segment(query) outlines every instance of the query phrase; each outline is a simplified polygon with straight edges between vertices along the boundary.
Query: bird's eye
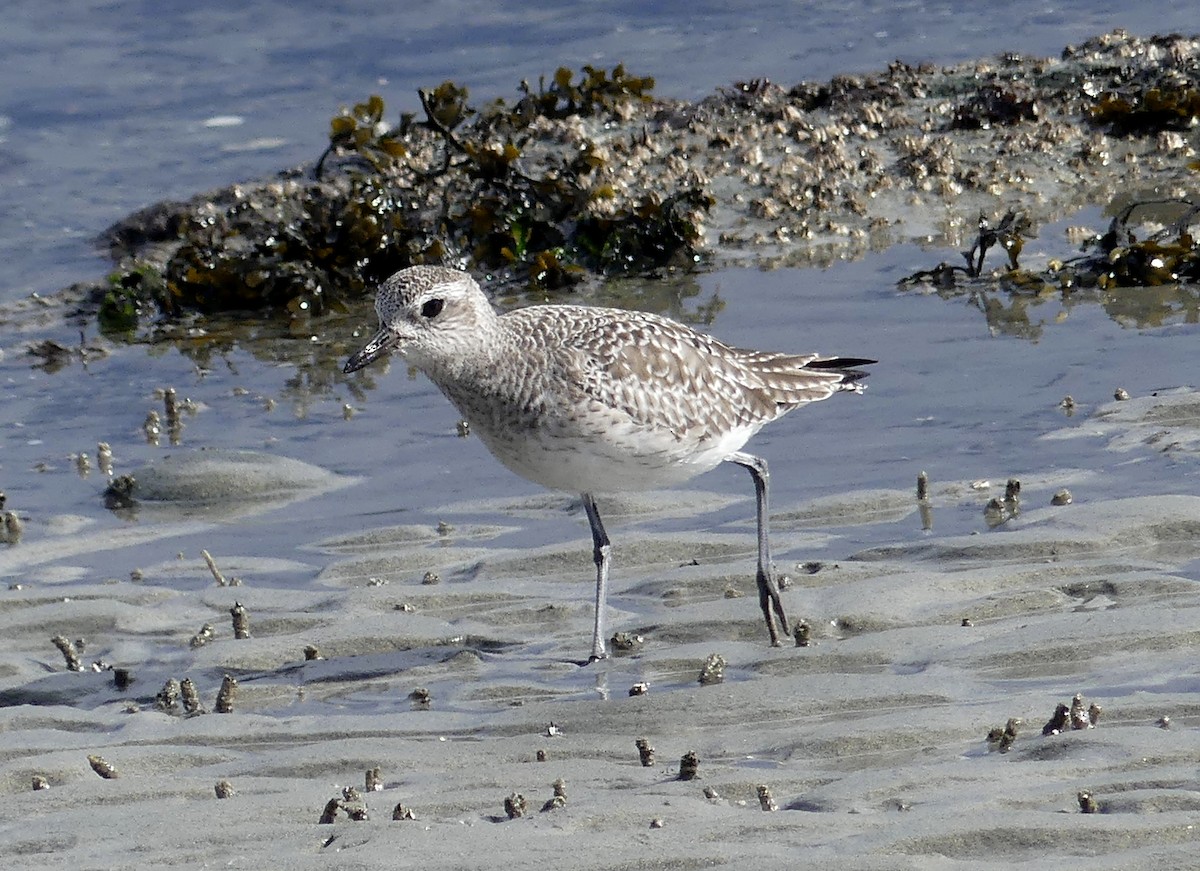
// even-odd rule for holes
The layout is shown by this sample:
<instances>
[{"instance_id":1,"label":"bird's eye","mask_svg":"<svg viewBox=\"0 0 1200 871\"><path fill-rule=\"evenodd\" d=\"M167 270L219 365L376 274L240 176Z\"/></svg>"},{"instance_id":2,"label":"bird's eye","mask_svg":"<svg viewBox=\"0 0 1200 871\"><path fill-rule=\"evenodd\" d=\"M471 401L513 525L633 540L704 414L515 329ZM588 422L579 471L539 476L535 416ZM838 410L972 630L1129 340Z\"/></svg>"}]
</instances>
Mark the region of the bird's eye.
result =
<instances>
[{"instance_id":1,"label":"bird's eye","mask_svg":"<svg viewBox=\"0 0 1200 871\"><path fill-rule=\"evenodd\" d=\"M433 298L425 302L421 309L421 315L425 318L432 319L438 316L444 308L444 300L440 298Z\"/></svg>"}]
</instances>

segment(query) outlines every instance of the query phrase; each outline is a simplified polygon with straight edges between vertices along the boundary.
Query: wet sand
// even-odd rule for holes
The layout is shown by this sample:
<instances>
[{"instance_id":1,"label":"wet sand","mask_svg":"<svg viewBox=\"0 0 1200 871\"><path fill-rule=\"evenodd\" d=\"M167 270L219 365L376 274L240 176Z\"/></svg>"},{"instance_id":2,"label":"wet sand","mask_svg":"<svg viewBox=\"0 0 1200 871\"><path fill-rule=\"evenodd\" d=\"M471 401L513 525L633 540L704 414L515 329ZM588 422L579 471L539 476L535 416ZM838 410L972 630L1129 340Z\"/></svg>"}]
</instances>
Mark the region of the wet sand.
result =
<instances>
[{"instance_id":1,"label":"wet sand","mask_svg":"<svg viewBox=\"0 0 1200 871\"><path fill-rule=\"evenodd\" d=\"M0 593L0 725L5 737L0 783L7 796L0 835L11 868L239 867L561 867L777 867L811 861L852 868L1011 867L1017 862L1084 863L1093 868L1188 867L1195 856L1200 789L1196 665L1200 496L1107 497L1087 470L1060 470L1024 480L1019 514L991 530L983 522L983 505L1004 483L933 482L928 506L936 518L973 517L974 534L917 534L890 544L847 551L857 528L919 507L905 491L856 491L778 509L775 533L791 620L811 625L812 646L769 649L752 591L753 531L626 534L623 521L651 512L680 525L731 500L704 492L642 495L614 505L615 561L612 627L644 637L637 652L580 668L590 627L590 554L582 517L579 540L531 549L496 544L514 527L543 525L570 508L566 496L515 497L482 507L505 523L475 524L481 505L457 502L429 512L448 525L388 524L314 541L325 567L314 581L291 586L294 562L231 553L219 556L222 574L255 576L255 585L219 587L195 558L143 567L144 579L57 587L34 582ZM1176 460L1194 463L1199 422L1194 391L1100 406L1087 419L1118 450L1168 436ZM1104 709L1096 727L1042 735L1057 705L1086 688L1084 702ZM192 679L208 714L159 710L154 697L168 678ZM349 785L360 790L369 818L318 825L322 810ZM48 640L55 633L98 640L80 654L86 671L70 674ZM989 751L986 735L1013 717L1022 722L1009 752ZM133 670L128 690L87 665L97 657ZM726 660L724 683L699 685L700 666L714 652ZM224 675L239 679L231 714L211 712ZM227 611L237 601L249 611L251 637L234 639ZM698 778L679 780L680 759L688 751L699 757ZM503 804L515 792L526 798L527 815L509 820ZM89 766L89 753L103 757L120 775L104 780ZM193 649L188 640L207 621L214 640ZM365 792L364 772L377 766L383 789ZM639 764L638 737L654 748L654 766ZM1099 814L1080 814L1079 792L1090 791ZM543 812L561 778L566 805ZM1048 504L1063 486L1077 494L1071 505ZM218 801L213 787L224 779L237 793ZM763 811L759 787L766 786L778 810ZM391 820L397 804L412 810L416 820ZM305 661L304 646L315 645L324 659Z\"/></svg>"}]
</instances>

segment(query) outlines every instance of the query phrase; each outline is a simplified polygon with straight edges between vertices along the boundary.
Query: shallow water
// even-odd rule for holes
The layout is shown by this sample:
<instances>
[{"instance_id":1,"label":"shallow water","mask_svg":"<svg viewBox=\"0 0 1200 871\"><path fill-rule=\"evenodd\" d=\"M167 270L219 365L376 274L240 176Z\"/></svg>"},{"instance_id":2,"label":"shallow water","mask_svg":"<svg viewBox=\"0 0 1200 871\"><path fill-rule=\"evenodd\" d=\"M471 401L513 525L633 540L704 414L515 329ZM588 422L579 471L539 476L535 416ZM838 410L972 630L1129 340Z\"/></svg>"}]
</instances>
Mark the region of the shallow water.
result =
<instances>
[{"instance_id":1,"label":"shallow water","mask_svg":"<svg viewBox=\"0 0 1200 871\"><path fill-rule=\"evenodd\" d=\"M645 634L645 651L587 670L572 664L586 653L592 568L586 521L571 501L511 476L473 439L456 436L454 411L428 382L397 363L345 379L339 364L374 327L367 307L301 338L255 320L181 346L115 347L53 373L32 367L14 336L0 347L0 488L27 523L23 539L0 556L0 617L0 791L23 799L4 804L0 834L20 867L125 867L149 863L326 866L325 837L350 861L379 866L401 849L430 867L471 867L500 854L530 863L599 868L663 855L733 868L803 857L873 867L924 867L951 857L995 868L1049 854L1112 868L1187 857L1196 807L1195 596L1200 576L1194 415L1177 422L1144 411L1150 393L1195 382L1195 322L1108 315L1137 309L1118 300L1029 299L985 320L986 301L897 290L900 277L959 255L902 246L821 271L733 269L610 293L691 321L734 345L878 357L864 396L839 396L772 423L749 446L771 463L776 559L795 581L785 600L792 618L812 621L817 647L769 650L751 591L754 547L750 480L740 468L719 469L676 492L602 501L615 547L611 628ZM8 9L0 46L29 64L3 67L2 176L23 205L0 213L5 301L104 271L85 241L129 209L313 158L335 107L379 89L395 113L417 88L452 76L482 94L510 95L517 79L588 61L657 75L660 93L691 98L736 78L815 79L904 60L946 62L1010 49L1040 54L1119 24L1144 33L1193 27L1191 3L1012 5L986 19L952 5L757 6L753 18L725 7L647 12L638 6L548 10L454 4L398 22L394 4L359 5L352 16L322 7L92 8L52 28L34 3ZM254 450L307 462L342 477L341 487L248 513L142 506L133 516L105 510L95 444L110 442L118 474L197 449ZM224 673L240 677L239 716L184 719L151 710L163 680L191 675L209 708ZM313 825L325 801L381 763L388 783L370 824ZM570 780L569 811L502 826L489 824L512 788L543 799L555 776ZM1077 690L1108 710L1100 728L1042 740L1039 726ZM108 674L65 674L51 634L88 640L83 657L134 668L134 688L117 692ZM178 446L147 444L140 427L168 385L189 401ZM1022 255L1029 261L1070 253L1065 226L1106 224L1095 209L1041 230ZM1012 476L1022 480L1022 515L989 530L982 507ZM987 754L982 735L1012 715L1029 720L1013 755ZM703 780L726 798L712 803L672 774L685 749L701 753ZM1071 814L1078 788L1096 789L1110 812L1102 828ZM699 689L698 664L715 650L730 660L726 684ZM238 599L251 611L252 639L232 640L227 609ZM96 779L82 756L100 751L124 772L118 782ZM920 470L931 476L931 530L911 499ZM631 742L639 734L659 745L660 767L639 769ZM384 808L400 799L419 808L420 825L387 824ZM760 814L753 787L766 781L788 813ZM215 587L200 549L244 586ZM240 804L210 799L217 778L234 779ZM208 621L219 637L197 650L187 640ZM52 790L26 796L34 772L51 777ZM433 693L428 711L407 699L417 685ZM73 343L78 328L60 323L45 333ZM1049 497L1066 486L1075 503L1055 510ZM659 841L645 841L653 817L667 818ZM81 476L71 454L89 453L92 471ZM539 738L550 719L562 723L562 738ZM550 767L530 765L535 747L550 752ZM651 684L648 697L625 697L637 680ZM309 642L328 659L302 663ZM446 855L450 834L467 857ZM1117 386L1135 402L1112 405Z\"/></svg>"},{"instance_id":2,"label":"shallow water","mask_svg":"<svg viewBox=\"0 0 1200 871\"><path fill-rule=\"evenodd\" d=\"M0 259L6 266L0 302L49 291L104 271L105 265L88 241L129 212L164 198L178 198L314 160L325 147L328 120L338 109L378 92L388 101L390 119L418 108L416 92L450 78L469 87L475 100L513 96L520 81L589 63L608 68L622 61L633 73L654 75L662 96L694 99L735 81L765 77L784 84L881 69L894 59L942 64L1009 51L1038 56L1056 55L1064 46L1121 26L1136 34L1188 32L1196 27L1191 0L1148 3L1017 0L989 13L961 0L930 3L758 3L750 10L724 4L666 3L539 4L451 2L411 12L390 2L357 3L347 10L315 2L252 4L74 3L70 16L34 0L18 0L5 5L0 42L0 179L10 203L0 214Z\"/></svg>"}]
</instances>

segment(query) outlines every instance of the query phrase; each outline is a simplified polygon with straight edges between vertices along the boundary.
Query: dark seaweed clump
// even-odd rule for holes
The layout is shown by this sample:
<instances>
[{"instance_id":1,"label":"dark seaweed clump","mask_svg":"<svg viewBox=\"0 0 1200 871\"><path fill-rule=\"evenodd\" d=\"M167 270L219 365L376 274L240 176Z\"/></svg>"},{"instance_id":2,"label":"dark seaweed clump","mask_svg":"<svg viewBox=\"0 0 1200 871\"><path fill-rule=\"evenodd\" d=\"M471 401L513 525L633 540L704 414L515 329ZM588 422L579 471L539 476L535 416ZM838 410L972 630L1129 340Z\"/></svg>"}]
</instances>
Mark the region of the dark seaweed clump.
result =
<instances>
[{"instance_id":1,"label":"dark seaweed clump","mask_svg":"<svg viewBox=\"0 0 1200 871\"><path fill-rule=\"evenodd\" d=\"M1200 319L1200 240L1193 230L1200 221L1200 206L1188 200L1138 200L1120 209L1105 232L1083 240L1081 254L1062 260L1052 260L1041 270L1023 268L1019 261L1025 238L1035 235L1029 219L1020 212L1010 212L994 223L981 214L978 234L971 249L962 253L965 266L944 263L912 274L899 281L901 288L932 287L942 295L969 295L979 303L992 326L1004 332L1027 334L1033 329L1027 314L1028 303L1055 296L1065 299L1090 293L1098 295L1112 317L1141 326L1158 325L1175 316L1192 323ZM995 246L1007 252L1007 263L989 272L984 269L985 254ZM1013 301L1005 308L988 291L1006 292Z\"/></svg>"},{"instance_id":2,"label":"dark seaweed clump","mask_svg":"<svg viewBox=\"0 0 1200 871\"><path fill-rule=\"evenodd\" d=\"M1146 136L1165 131L1186 132L1195 126L1200 115L1200 90L1186 85L1166 83L1147 87L1143 86L1102 92L1089 109L1089 117L1093 124L1107 128L1110 133L1119 136Z\"/></svg>"},{"instance_id":3,"label":"dark seaweed clump","mask_svg":"<svg viewBox=\"0 0 1200 871\"><path fill-rule=\"evenodd\" d=\"M395 270L417 263L447 264L493 274L546 291L569 286L585 276L642 273L696 262L700 220L713 201L699 183L656 190L621 183L620 164L647 142L598 143L591 134L610 122L626 122L650 106L653 79L585 66L581 78L564 68L535 88L523 82L514 104L499 100L480 108L469 104L467 89L448 82L420 94L421 114L403 114L396 125L386 124L384 100L378 96L339 112L331 121L329 146L310 170L294 171L266 184L148 210L109 230L108 243L123 265L111 276L100 319L109 330L129 330L151 317L268 307L298 315L323 313L361 295ZM170 251L159 263L144 251Z\"/></svg>"},{"instance_id":4,"label":"dark seaweed clump","mask_svg":"<svg viewBox=\"0 0 1200 871\"><path fill-rule=\"evenodd\" d=\"M988 129L994 126L1009 126L1026 121L1036 121L1041 111L1035 99L1023 89L1010 83L988 83L983 85L955 108L948 126L952 129L973 130Z\"/></svg>"},{"instance_id":5,"label":"dark seaweed clump","mask_svg":"<svg viewBox=\"0 0 1200 871\"><path fill-rule=\"evenodd\" d=\"M919 271L901 280L902 287L922 283L949 288L983 277L985 254L997 245L1007 253L1008 264L998 273L1013 287L1057 286L1066 289L1090 288L1149 287L1200 281L1200 242L1190 229L1200 217L1200 207L1187 200L1139 200L1124 208L1111 222L1107 232L1086 241L1083 255L1064 261L1055 261L1043 272L1024 271L1018 262L1026 237L1033 235L1029 219L1019 212L1007 212L995 225L981 214L976 240L969 251L962 252L967 265L958 266L942 263L932 269ZM1164 211L1174 211L1176 215L1166 226L1142 231L1133 219L1140 213L1152 209L1158 217Z\"/></svg>"}]
</instances>

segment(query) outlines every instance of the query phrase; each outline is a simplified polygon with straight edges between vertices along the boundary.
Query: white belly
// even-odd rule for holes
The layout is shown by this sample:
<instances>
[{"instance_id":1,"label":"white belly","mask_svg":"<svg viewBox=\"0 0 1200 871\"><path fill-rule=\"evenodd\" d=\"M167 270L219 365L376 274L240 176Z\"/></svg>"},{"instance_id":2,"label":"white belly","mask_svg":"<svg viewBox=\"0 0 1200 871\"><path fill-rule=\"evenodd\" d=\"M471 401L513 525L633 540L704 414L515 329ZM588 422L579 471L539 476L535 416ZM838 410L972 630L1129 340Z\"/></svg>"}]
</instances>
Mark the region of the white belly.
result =
<instances>
[{"instance_id":1,"label":"white belly","mask_svg":"<svg viewBox=\"0 0 1200 871\"><path fill-rule=\"evenodd\" d=\"M656 489L681 483L714 468L731 453L741 448L759 427L738 429L717 440L710 440L700 444L677 440L672 435L641 431L623 431L616 426L611 430L588 435L526 431L514 435L477 429L481 439L495 457L516 474L550 489L572 492L611 493Z\"/></svg>"}]
</instances>

